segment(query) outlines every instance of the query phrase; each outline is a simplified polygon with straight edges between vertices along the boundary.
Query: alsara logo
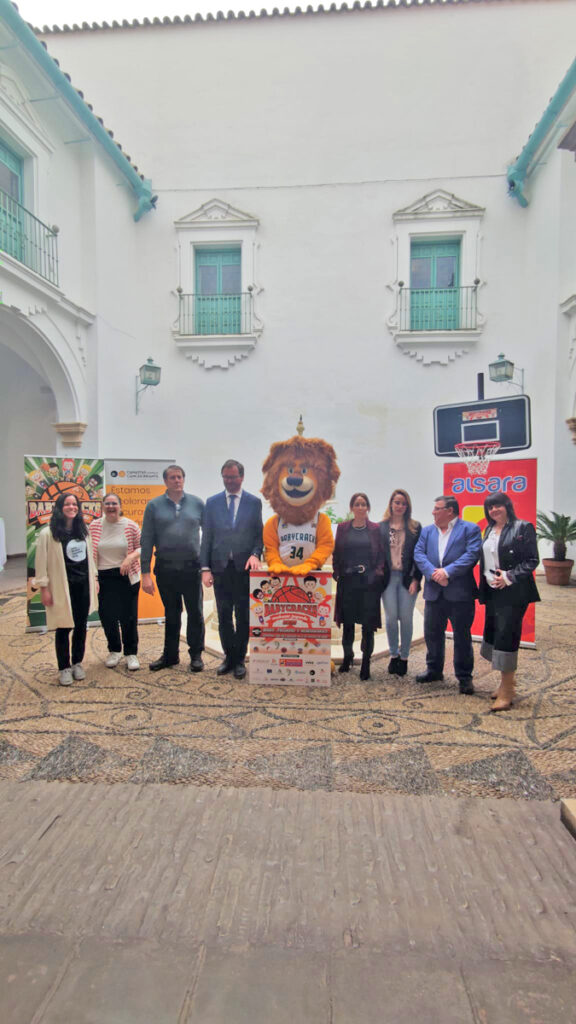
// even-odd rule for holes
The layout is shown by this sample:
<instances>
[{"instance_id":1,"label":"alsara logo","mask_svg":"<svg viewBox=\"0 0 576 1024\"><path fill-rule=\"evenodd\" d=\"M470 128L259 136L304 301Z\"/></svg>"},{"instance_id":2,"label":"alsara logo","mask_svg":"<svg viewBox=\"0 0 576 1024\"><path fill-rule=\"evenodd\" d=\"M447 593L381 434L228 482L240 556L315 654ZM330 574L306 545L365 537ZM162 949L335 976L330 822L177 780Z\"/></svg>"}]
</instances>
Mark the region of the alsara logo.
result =
<instances>
[{"instance_id":1,"label":"alsara logo","mask_svg":"<svg viewBox=\"0 0 576 1024\"><path fill-rule=\"evenodd\" d=\"M505 493L509 491L520 493L526 491L528 484L527 478L523 475L502 477L494 476L488 478L484 476L455 478L452 484L452 493L455 495L463 493L490 493L501 492Z\"/></svg>"}]
</instances>

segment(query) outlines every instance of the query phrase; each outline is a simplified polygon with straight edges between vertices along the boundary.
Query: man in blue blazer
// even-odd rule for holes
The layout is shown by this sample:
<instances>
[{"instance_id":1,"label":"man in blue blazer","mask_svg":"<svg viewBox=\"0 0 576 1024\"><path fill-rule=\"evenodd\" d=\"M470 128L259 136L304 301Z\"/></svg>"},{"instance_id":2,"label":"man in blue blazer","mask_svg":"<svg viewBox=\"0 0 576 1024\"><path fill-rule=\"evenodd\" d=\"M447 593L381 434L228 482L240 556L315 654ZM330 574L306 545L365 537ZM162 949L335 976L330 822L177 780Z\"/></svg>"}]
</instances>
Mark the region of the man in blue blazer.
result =
<instances>
[{"instance_id":1,"label":"man in blue blazer","mask_svg":"<svg viewBox=\"0 0 576 1024\"><path fill-rule=\"evenodd\" d=\"M424 590L425 607L424 629L427 652L427 671L416 676L417 682L431 682L443 679L445 651L445 633L448 621L452 624L454 644L454 670L459 682L460 694L474 694L472 679L474 661L471 633L478 590L472 569L479 560L482 542L481 533L477 525L460 519L458 502L453 496L440 496L435 501L433 511L434 524L423 529L414 551L414 558L425 579Z\"/></svg>"},{"instance_id":2,"label":"man in blue blazer","mask_svg":"<svg viewBox=\"0 0 576 1024\"><path fill-rule=\"evenodd\" d=\"M249 571L259 569L262 550L262 505L260 499L243 490L244 466L236 460L227 460L221 470L225 490L207 499L203 524L200 557L203 584L208 587L214 585L219 624L219 633L225 658L217 670L219 676L233 672L236 679L243 679L246 674L245 660L249 635Z\"/></svg>"}]
</instances>

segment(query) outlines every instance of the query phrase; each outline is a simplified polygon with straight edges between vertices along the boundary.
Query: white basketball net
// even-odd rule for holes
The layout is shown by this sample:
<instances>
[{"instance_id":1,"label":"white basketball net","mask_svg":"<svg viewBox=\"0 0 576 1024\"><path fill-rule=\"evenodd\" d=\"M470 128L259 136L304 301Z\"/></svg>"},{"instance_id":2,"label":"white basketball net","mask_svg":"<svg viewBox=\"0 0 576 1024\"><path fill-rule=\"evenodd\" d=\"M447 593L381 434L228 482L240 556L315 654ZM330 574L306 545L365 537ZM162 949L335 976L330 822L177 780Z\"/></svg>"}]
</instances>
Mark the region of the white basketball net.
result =
<instances>
[{"instance_id":1,"label":"white basketball net","mask_svg":"<svg viewBox=\"0 0 576 1024\"><path fill-rule=\"evenodd\" d=\"M491 459L498 451L501 445L499 441L490 441L486 442L479 442L469 443L465 442L457 443L454 447L460 459L466 463L470 475L476 476L485 474L488 468Z\"/></svg>"}]
</instances>

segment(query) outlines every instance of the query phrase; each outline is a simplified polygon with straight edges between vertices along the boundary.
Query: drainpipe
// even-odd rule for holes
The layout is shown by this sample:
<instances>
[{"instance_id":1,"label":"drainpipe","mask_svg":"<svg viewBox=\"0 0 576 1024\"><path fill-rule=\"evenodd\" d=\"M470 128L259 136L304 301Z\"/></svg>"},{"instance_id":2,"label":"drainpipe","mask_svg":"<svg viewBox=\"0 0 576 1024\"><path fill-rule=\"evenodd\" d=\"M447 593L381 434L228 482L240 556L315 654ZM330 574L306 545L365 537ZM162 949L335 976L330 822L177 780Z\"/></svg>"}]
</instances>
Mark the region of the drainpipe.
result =
<instances>
[{"instance_id":1,"label":"drainpipe","mask_svg":"<svg viewBox=\"0 0 576 1024\"><path fill-rule=\"evenodd\" d=\"M524 193L525 182L530 172L534 169L531 165L536 153L544 141L555 121L570 98L576 87L576 58L564 78L517 160L509 168L507 174L509 194L516 199L522 207L528 207L528 200Z\"/></svg>"},{"instance_id":2,"label":"drainpipe","mask_svg":"<svg viewBox=\"0 0 576 1024\"><path fill-rule=\"evenodd\" d=\"M23 20L10 0L0 0L0 17L15 35L21 45L48 77L72 111L82 122L96 141L103 147L130 186L138 201L138 207L133 216L135 221L139 221L144 214L155 208L157 197L152 192L152 184L150 179L142 179L103 126L68 80L31 29Z\"/></svg>"}]
</instances>

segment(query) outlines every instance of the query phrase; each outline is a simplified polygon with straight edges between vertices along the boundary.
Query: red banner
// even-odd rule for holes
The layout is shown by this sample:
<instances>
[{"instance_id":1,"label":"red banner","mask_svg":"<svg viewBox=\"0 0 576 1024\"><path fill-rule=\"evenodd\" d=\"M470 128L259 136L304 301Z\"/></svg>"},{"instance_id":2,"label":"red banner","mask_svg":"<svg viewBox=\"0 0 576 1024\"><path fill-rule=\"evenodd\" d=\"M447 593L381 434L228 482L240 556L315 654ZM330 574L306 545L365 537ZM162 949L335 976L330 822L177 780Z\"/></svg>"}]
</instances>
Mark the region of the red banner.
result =
<instances>
[{"instance_id":1,"label":"red banner","mask_svg":"<svg viewBox=\"0 0 576 1024\"><path fill-rule=\"evenodd\" d=\"M537 459L506 459L492 462L486 474L481 476L470 476L465 465L460 462L444 463L444 493L455 497L459 501L461 518L477 524L483 533L487 524L485 519L483 505L486 498L497 491L505 492L513 503L517 517L535 524L537 505ZM535 641L535 605L530 604L523 621L522 643L533 645ZM472 631L474 637L482 637L484 622L484 608L478 604ZM477 566L475 571L477 578L479 570Z\"/></svg>"}]
</instances>

